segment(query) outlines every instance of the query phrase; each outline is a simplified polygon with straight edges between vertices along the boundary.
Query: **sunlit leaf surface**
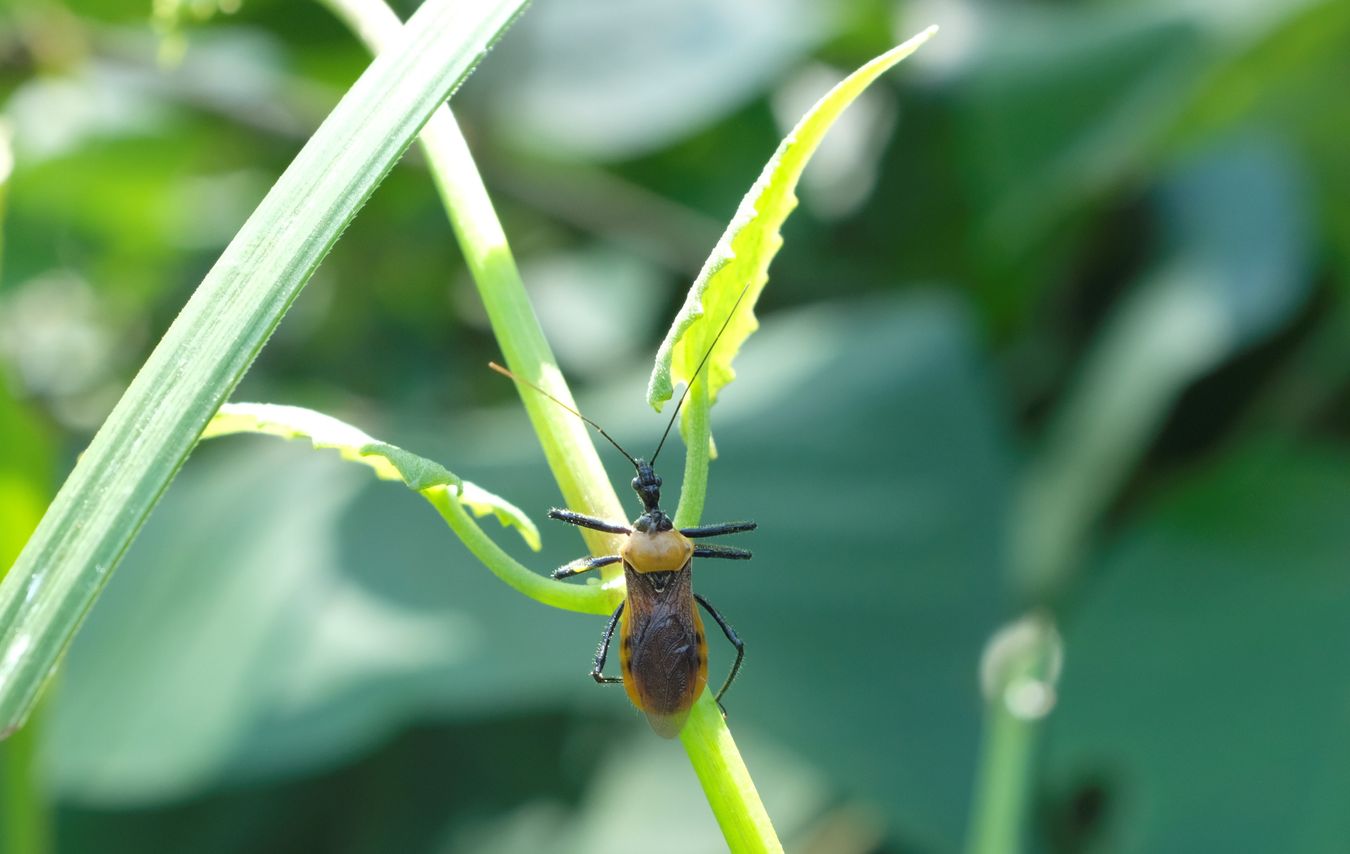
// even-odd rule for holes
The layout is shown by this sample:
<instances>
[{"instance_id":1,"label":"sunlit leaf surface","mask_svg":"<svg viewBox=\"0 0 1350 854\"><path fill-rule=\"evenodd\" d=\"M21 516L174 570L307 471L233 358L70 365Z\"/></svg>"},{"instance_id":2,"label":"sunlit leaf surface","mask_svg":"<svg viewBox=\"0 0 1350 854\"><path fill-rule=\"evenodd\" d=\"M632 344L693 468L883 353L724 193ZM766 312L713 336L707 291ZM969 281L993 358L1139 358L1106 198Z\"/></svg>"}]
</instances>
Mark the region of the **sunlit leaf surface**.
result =
<instances>
[{"instance_id":1,"label":"sunlit leaf surface","mask_svg":"<svg viewBox=\"0 0 1350 854\"><path fill-rule=\"evenodd\" d=\"M237 433L263 433L289 439L308 439L316 449L334 449L345 459L368 466L382 479L400 481L418 493L447 488L450 494L480 517L492 513L505 526L514 527L534 551L540 548L539 532L533 522L516 506L470 482L463 481L438 464L397 447L374 439L357 428L328 415L300 407L270 404L230 403L223 406L204 431L202 439Z\"/></svg>"},{"instance_id":2,"label":"sunlit leaf surface","mask_svg":"<svg viewBox=\"0 0 1350 854\"><path fill-rule=\"evenodd\" d=\"M691 288L658 352L648 388L648 402L658 409L672 396L674 382L688 382L738 301L737 310L708 359L706 371L710 399L735 376L731 363L743 343L759 326L752 309L768 277L768 266L783 243L779 230L797 203L794 190L805 166L836 118L877 78L918 49L936 30L932 27L859 68L818 101L783 140L745 197Z\"/></svg>"}]
</instances>

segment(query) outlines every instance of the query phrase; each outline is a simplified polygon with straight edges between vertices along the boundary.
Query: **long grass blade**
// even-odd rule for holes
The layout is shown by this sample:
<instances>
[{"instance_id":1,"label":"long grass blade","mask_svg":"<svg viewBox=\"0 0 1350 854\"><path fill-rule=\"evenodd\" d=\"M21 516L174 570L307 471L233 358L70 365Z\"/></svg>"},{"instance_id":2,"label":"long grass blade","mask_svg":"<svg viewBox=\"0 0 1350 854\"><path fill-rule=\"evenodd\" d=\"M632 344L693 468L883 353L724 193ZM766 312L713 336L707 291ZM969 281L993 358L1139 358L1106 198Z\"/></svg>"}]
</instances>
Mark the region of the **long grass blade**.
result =
<instances>
[{"instance_id":1,"label":"long grass blade","mask_svg":"<svg viewBox=\"0 0 1350 854\"><path fill-rule=\"evenodd\" d=\"M315 133L240 230L165 335L79 461L0 588L0 736L18 727L123 553L195 443L200 432L239 380L329 248L435 109L465 77L521 9L524 0L427 0L406 26L398 43L380 54Z\"/></svg>"}]
</instances>

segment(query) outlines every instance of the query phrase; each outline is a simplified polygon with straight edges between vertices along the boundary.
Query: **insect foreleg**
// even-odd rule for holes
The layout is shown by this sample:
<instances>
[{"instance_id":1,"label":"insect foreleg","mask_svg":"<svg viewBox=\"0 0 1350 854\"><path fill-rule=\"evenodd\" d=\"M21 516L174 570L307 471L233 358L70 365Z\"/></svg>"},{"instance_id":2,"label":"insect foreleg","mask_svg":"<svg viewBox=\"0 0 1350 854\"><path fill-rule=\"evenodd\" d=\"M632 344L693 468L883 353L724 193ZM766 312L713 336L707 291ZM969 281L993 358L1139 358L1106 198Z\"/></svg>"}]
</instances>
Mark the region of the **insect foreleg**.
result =
<instances>
[{"instance_id":1,"label":"insect foreleg","mask_svg":"<svg viewBox=\"0 0 1350 854\"><path fill-rule=\"evenodd\" d=\"M752 531L757 528L757 523L752 521L739 521L705 526L681 529L681 534L689 538L700 538L720 536L730 534Z\"/></svg>"},{"instance_id":2,"label":"insect foreleg","mask_svg":"<svg viewBox=\"0 0 1350 854\"><path fill-rule=\"evenodd\" d=\"M617 626L624 608L625 603L621 602L614 612L608 623L596 652L593 669L590 674L597 683L606 684L622 683L622 677L605 677L602 672L605 664L613 634Z\"/></svg>"},{"instance_id":3,"label":"insect foreleg","mask_svg":"<svg viewBox=\"0 0 1350 854\"><path fill-rule=\"evenodd\" d=\"M698 558L716 558L746 560L752 558L752 553L748 550L734 547L713 545L699 545L694 547L692 556Z\"/></svg>"},{"instance_id":4,"label":"insect foreleg","mask_svg":"<svg viewBox=\"0 0 1350 854\"><path fill-rule=\"evenodd\" d=\"M734 681L741 667L745 651L745 646L743 642L732 628L709 602L702 595L695 593L694 597L697 601L719 625L727 638L737 650L737 654L726 681L718 692L715 698L720 707L722 697Z\"/></svg>"},{"instance_id":5,"label":"insect foreleg","mask_svg":"<svg viewBox=\"0 0 1350 854\"><path fill-rule=\"evenodd\" d=\"M574 560L553 571L551 577L555 579L564 579L580 573L612 564L623 560L619 554L599 557L585 557Z\"/></svg>"},{"instance_id":6,"label":"insect foreleg","mask_svg":"<svg viewBox=\"0 0 1350 854\"><path fill-rule=\"evenodd\" d=\"M614 534L632 534L632 530L627 524L609 522L604 520L560 508L549 509L548 517L575 525Z\"/></svg>"}]
</instances>

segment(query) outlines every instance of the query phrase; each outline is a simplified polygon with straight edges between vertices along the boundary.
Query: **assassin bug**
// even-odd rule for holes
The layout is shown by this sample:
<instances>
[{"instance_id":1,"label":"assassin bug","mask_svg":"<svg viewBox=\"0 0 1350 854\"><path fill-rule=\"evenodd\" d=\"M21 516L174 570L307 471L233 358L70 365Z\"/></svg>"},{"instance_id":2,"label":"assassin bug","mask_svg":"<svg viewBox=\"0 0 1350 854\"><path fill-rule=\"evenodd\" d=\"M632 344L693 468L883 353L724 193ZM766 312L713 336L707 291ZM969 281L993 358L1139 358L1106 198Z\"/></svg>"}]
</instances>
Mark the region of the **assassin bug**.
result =
<instances>
[{"instance_id":1,"label":"assassin bug","mask_svg":"<svg viewBox=\"0 0 1350 854\"><path fill-rule=\"evenodd\" d=\"M675 738L707 682L707 645L698 605L707 611L737 651L735 660L715 699L719 702L736 677L744 659L744 643L715 608L692 588L692 558L751 559L751 551L729 546L695 544L694 540L755 530L757 522L743 521L676 529L673 520L659 507L662 480L653 467L684 401L740 303L739 298L690 379L649 462L634 457L596 423L533 384L492 363L490 368L534 389L584 421L619 450L637 471L631 484L642 504L643 512L630 524L612 522L561 508L550 509L549 517L566 523L626 537L618 554L579 558L553 571L552 577L559 580L622 561L626 585L625 597L610 617L596 652L591 676L600 684L622 683L632 703L645 714L654 731L665 738ZM621 676L606 676L603 672L616 627L619 631Z\"/></svg>"}]
</instances>

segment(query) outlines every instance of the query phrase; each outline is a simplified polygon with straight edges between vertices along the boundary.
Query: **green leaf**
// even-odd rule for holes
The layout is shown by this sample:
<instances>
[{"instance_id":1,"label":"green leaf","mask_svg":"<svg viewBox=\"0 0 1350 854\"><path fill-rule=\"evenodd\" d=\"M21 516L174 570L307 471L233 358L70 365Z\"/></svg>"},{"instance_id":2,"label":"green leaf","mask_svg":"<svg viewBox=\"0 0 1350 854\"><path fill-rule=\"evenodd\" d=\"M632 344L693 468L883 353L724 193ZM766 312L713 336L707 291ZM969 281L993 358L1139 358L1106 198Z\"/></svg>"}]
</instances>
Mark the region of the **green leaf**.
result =
<instances>
[{"instance_id":1,"label":"green leaf","mask_svg":"<svg viewBox=\"0 0 1350 854\"><path fill-rule=\"evenodd\" d=\"M502 498L458 477L437 463L392 445L377 440L355 427L326 414L296 406L248 403L226 403L201 434L203 439L239 433L262 433L288 439L308 438L315 449L336 449L344 459L370 466L381 479L400 481L429 500L432 491L446 491L480 518L492 512L503 526L514 527L533 551L541 548L539 530L519 508Z\"/></svg>"},{"instance_id":2,"label":"green leaf","mask_svg":"<svg viewBox=\"0 0 1350 854\"><path fill-rule=\"evenodd\" d=\"M586 674L603 621L618 603L606 601L590 618L534 604L484 568L415 493L379 480L334 453L257 435L203 442L161 502L67 654L44 726L44 778L59 796L102 808L150 807L244 784L293 779L339 766L423 723L498 715L509 720L549 706L625 711L626 700L598 690ZM505 468L490 436L475 435L475 416L446 420L443 414L432 420L399 422L399 436L442 461L461 453L487 473L477 476L525 507L544 507L557 496L551 480L542 477L526 423L511 424ZM536 574L580 555L579 540L545 529L543 555L529 561L540 585L569 586ZM577 594L603 594L597 585L571 584ZM467 518L473 513L446 497Z\"/></svg>"},{"instance_id":3,"label":"green leaf","mask_svg":"<svg viewBox=\"0 0 1350 854\"><path fill-rule=\"evenodd\" d=\"M628 2L621 12L583 2L538 3L496 68L511 68L512 74L488 74L480 82L491 94L482 100L499 135L513 146L582 162L631 160L669 146L696 133L762 94L836 35L850 12L847 5L805 0L776 0L769 6L708 0L685 0L676 4ZM642 73L615 73L639 56Z\"/></svg>"},{"instance_id":4,"label":"green leaf","mask_svg":"<svg viewBox=\"0 0 1350 854\"><path fill-rule=\"evenodd\" d=\"M1040 782L1047 835L1074 826L1095 834L1077 836L1082 850L1191 851L1342 851L1350 826L1343 795L1350 784L1350 683L1328 668L1328 655L1350 643L1350 579L1345 570L1350 537L1344 510L1350 503L1350 454L1341 446L1274 434L1258 436L1176 478L1103 554L1065 632L1069 661ZM1074 801L1090 785L1106 821L1082 824Z\"/></svg>"},{"instance_id":5,"label":"green leaf","mask_svg":"<svg viewBox=\"0 0 1350 854\"><path fill-rule=\"evenodd\" d=\"M705 366L710 401L715 402L718 390L735 378L731 363L744 341L759 327L752 309L767 280L767 268L782 243L780 228L797 203L794 189L807 163L836 118L878 77L914 52L937 31L933 26L861 67L819 100L780 144L747 195L698 276L658 352L648 390L648 402L657 410L672 397L675 381L688 382L739 298L742 302Z\"/></svg>"},{"instance_id":6,"label":"green leaf","mask_svg":"<svg viewBox=\"0 0 1350 854\"><path fill-rule=\"evenodd\" d=\"M142 524L195 444L200 433L238 382L326 253L430 115L449 96L519 11L523 0L429 0L410 20L397 44L375 60L327 118L242 227L171 326L82 456L0 589L0 735L21 724L75 632Z\"/></svg>"},{"instance_id":7,"label":"green leaf","mask_svg":"<svg viewBox=\"0 0 1350 854\"><path fill-rule=\"evenodd\" d=\"M470 559L411 493L387 486L331 453L243 437L233 441L256 449L202 446L160 505L70 652L45 738L48 780L60 797L112 816L116 807L236 791L242 780L276 783L319 774L400 739L408 727L447 719L472 728L533 713L581 715L658 746L690 769L683 751L655 737L623 696L598 689L586 675L605 618L581 618L523 601ZM751 562L695 562L695 584L747 642L747 668L726 697L732 734L788 848L796 827L766 754L772 743L789 744L829 788L869 793L900 838L925 840L927 851L959 851L978 742L980 713L974 668L985 640L1006 613L1001 546L1017 446L1001 412L970 307L950 295L913 292L902 297L821 303L775 315L737 365L757 377L756 394L728 396L717 487L708 495L708 520L754 518L762 527L740 543L756 553ZM556 500L556 487L541 472L525 423L498 409L399 421L398 441L440 461L474 460L474 478L533 511ZM639 435L652 416L622 404L623 377L597 387L581 404L617 435ZM529 562L537 574L580 555L580 540L543 522L544 550ZM715 689L732 663L732 647L712 628L709 668ZM802 485L857 501L802 504ZM690 834L710 831L714 816L706 805L688 824ZM861 505L887 507L887 524L878 526L857 512ZM877 732L891 732L904 750L878 751ZM846 708L848 726L818 725ZM600 796L590 783L576 793L585 803ZM812 674L813 691L796 692L804 673ZM590 850L561 843L555 851Z\"/></svg>"},{"instance_id":8,"label":"green leaf","mask_svg":"<svg viewBox=\"0 0 1350 854\"><path fill-rule=\"evenodd\" d=\"M1079 375L1052 421L1043 449L1029 468L1013 534L1012 571L1016 582L1035 598L1053 595L1069 582L1086 554L1100 514L1113 499L1182 392L1199 377L1287 323L1311 292L1307 190L1298 163L1284 145L1249 136L1200 154L1171 175L1162 195L1169 240L1164 254L1116 310L1079 368Z\"/></svg>"}]
</instances>

